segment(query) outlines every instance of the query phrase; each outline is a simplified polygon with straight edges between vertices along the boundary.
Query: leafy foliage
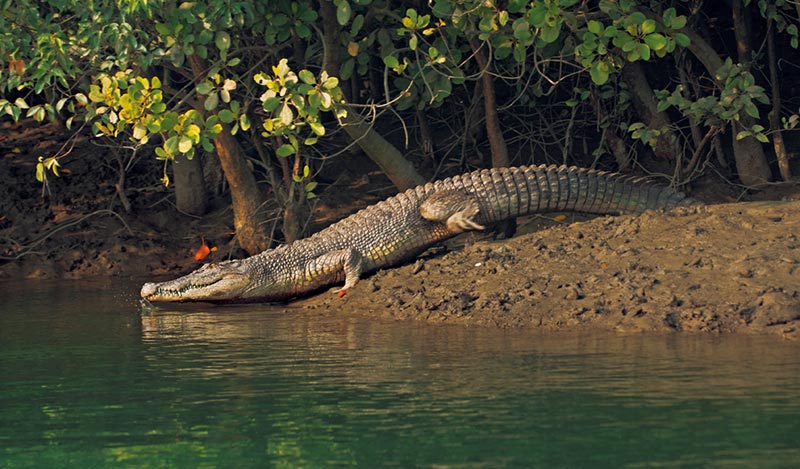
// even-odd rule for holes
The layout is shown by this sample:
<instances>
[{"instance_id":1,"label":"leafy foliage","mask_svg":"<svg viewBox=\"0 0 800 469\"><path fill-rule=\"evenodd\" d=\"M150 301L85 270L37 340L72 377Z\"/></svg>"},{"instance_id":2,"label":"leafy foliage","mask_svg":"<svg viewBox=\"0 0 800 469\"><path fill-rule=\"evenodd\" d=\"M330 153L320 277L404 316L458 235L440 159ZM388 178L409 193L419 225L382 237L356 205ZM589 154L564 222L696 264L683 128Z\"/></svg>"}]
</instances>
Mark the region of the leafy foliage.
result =
<instances>
[{"instance_id":1,"label":"leafy foliage","mask_svg":"<svg viewBox=\"0 0 800 469\"><path fill-rule=\"evenodd\" d=\"M90 122L95 134L113 138L123 137L136 145L155 144L155 156L167 162L182 154L191 159L199 149L213 152L212 140L223 131L256 137L273 149L276 168L284 158L296 158L290 179L307 183L313 172L310 153L301 151L332 135L331 126L344 114L344 97L397 111L425 111L442 119L442 127L459 128L458 109L473 106L471 91L484 73L494 77L505 122L514 127L508 134L570 152L569 134L563 143L551 137L579 125L599 139L591 155L600 158L605 134L623 128L631 138L654 146L658 137L669 130L688 134L687 121L721 128L737 126L738 137L768 141L770 131L760 121L768 96L757 69L763 56L753 57L753 64L741 64L729 58L712 76L700 74L687 57L691 34L704 19L689 3L670 0L601 0L587 3L574 0L497 1L477 0L435 0L410 4L383 0L333 0L334 19L339 28L334 51L321 39L324 19L316 2L309 0L271 0L215 2L165 2L100 0L89 3L73 0L5 1L0 16L0 114L14 119L61 120L69 127ZM666 70L654 79L658 112L668 113L677 124L669 128L651 128L632 114L631 93L621 79L619 71L632 62L652 65L651 70ZM745 5L758 12L796 50L799 37L795 4L784 0L745 1ZM536 128L520 116L547 112L559 125L546 119ZM339 70L321 70L326 57L337 55ZM793 128L799 120L796 114L781 115L785 128ZM475 55L480 49L490 60L485 69L476 65ZM696 79L689 85L679 78L688 69ZM758 122L747 129L740 126L743 115ZM57 168L56 164L41 165L40 172Z\"/></svg>"}]
</instances>

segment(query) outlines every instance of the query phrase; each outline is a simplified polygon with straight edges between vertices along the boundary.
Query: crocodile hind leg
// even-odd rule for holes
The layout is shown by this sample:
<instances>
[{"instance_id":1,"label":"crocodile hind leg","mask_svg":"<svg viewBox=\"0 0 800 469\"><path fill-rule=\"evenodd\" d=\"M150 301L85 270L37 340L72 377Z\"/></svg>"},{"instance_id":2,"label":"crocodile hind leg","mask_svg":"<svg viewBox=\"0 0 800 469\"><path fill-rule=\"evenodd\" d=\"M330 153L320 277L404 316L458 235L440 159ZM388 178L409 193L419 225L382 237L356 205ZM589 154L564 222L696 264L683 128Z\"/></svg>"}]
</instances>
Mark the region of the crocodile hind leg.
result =
<instances>
[{"instance_id":1,"label":"crocodile hind leg","mask_svg":"<svg viewBox=\"0 0 800 469\"><path fill-rule=\"evenodd\" d=\"M444 223L450 231L455 234L470 230L482 230L486 228L474 220L479 211L479 206L474 197L462 191L448 189L438 191L426 198L420 206L420 215L427 220Z\"/></svg>"}]
</instances>

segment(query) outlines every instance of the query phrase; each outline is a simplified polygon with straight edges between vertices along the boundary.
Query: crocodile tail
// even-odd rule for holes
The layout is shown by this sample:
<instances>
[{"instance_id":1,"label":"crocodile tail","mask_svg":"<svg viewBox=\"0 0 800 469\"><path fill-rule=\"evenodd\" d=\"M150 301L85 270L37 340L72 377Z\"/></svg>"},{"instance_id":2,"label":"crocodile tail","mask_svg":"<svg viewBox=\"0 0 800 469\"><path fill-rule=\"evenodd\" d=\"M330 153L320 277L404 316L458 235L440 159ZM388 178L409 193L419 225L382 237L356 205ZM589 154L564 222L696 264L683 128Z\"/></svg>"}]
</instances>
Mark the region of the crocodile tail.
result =
<instances>
[{"instance_id":1,"label":"crocodile tail","mask_svg":"<svg viewBox=\"0 0 800 469\"><path fill-rule=\"evenodd\" d=\"M496 168L469 173L453 178L453 184L467 190L474 195L480 206L479 222L493 222L530 214L557 211L572 211L602 214L623 213L639 213L652 209L667 209L693 202L683 194L665 186L656 184L646 178L638 178L620 174L575 167L544 165L533 167Z\"/></svg>"}]
</instances>

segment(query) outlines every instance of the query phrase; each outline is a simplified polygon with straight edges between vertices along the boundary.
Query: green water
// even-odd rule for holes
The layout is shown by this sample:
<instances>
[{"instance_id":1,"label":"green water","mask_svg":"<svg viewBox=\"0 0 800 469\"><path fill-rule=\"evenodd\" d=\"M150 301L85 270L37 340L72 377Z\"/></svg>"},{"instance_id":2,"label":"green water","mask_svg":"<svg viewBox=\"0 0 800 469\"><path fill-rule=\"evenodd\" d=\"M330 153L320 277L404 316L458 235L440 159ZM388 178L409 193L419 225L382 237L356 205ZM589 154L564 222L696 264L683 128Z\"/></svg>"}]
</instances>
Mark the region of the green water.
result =
<instances>
[{"instance_id":1,"label":"green water","mask_svg":"<svg viewBox=\"0 0 800 469\"><path fill-rule=\"evenodd\" d=\"M0 284L0 467L341 467L642 467L797 467L800 462L800 344L748 337L680 336L537 335L527 332L434 326L377 320L360 315L331 316L264 306L184 308L142 316L134 299L137 285L71 283Z\"/></svg>"}]
</instances>

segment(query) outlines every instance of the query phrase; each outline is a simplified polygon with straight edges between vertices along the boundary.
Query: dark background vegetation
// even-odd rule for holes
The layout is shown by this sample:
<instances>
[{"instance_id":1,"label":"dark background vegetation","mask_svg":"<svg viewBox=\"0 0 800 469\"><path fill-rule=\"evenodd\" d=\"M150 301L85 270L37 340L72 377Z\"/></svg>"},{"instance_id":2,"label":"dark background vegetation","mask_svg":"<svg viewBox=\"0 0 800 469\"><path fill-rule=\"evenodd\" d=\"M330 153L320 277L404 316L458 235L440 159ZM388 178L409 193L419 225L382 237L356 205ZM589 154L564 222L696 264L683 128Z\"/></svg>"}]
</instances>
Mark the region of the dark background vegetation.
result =
<instances>
[{"instance_id":1,"label":"dark background vegetation","mask_svg":"<svg viewBox=\"0 0 800 469\"><path fill-rule=\"evenodd\" d=\"M565 164L646 174L712 202L746 197L778 197L795 189L799 98L798 4L782 1L469 1L447 0L404 2L362 0L185 2L7 1L0 14L0 98L3 201L0 221L2 257L6 274L40 276L137 270L125 262L133 256L161 260L161 272L174 270L205 241L220 248L211 257L260 252L276 242L289 242L366 204L428 180L487 166ZM48 267L24 266L21 260L50 258Z\"/></svg>"}]
</instances>

